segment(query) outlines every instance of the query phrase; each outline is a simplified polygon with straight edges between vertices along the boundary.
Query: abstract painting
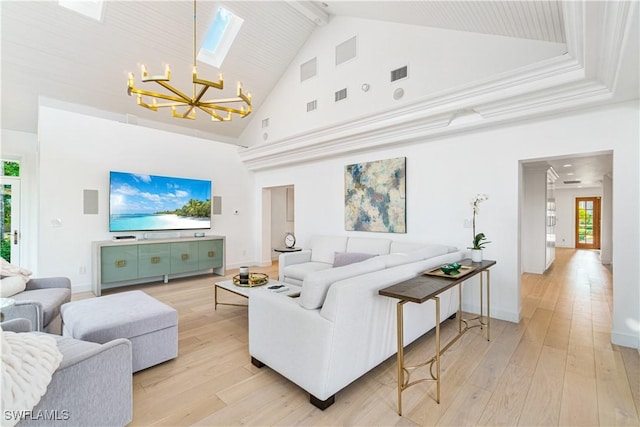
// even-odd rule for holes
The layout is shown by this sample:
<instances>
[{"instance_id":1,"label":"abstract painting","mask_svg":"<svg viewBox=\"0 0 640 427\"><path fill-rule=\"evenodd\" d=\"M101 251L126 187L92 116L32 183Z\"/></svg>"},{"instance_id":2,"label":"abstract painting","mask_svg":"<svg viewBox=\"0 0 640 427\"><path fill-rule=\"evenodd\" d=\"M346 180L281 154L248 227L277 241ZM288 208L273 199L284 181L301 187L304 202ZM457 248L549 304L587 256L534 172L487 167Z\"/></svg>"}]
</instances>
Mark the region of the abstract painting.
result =
<instances>
[{"instance_id":1,"label":"abstract painting","mask_svg":"<svg viewBox=\"0 0 640 427\"><path fill-rule=\"evenodd\" d=\"M405 197L406 165L406 157L397 158L349 165L345 166L345 229L351 231L362 231L396 233L406 233L406 201Z\"/></svg>"}]
</instances>

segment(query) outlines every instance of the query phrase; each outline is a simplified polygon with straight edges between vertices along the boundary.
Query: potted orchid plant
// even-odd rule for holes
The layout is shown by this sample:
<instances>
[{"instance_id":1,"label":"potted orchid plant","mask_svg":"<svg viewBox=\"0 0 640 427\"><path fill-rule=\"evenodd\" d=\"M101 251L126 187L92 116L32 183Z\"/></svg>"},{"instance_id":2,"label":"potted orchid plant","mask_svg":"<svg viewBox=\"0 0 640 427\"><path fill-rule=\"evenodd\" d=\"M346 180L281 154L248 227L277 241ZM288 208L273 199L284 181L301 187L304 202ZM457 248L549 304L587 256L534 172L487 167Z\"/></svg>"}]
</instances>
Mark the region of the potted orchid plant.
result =
<instances>
[{"instance_id":1,"label":"potted orchid plant","mask_svg":"<svg viewBox=\"0 0 640 427\"><path fill-rule=\"evenodd\" d=\"M472 226L473 230L473 241L472 246L467 249L471 249L471 257L473 262L482 262L482 250L486 244L491 243L487 239L484 233L476 233L476 217L479 213L479 204L484 201L489 199L486 194L478 194L472 199L471 204L473 212Z\"/></svg>"}]
</instances>

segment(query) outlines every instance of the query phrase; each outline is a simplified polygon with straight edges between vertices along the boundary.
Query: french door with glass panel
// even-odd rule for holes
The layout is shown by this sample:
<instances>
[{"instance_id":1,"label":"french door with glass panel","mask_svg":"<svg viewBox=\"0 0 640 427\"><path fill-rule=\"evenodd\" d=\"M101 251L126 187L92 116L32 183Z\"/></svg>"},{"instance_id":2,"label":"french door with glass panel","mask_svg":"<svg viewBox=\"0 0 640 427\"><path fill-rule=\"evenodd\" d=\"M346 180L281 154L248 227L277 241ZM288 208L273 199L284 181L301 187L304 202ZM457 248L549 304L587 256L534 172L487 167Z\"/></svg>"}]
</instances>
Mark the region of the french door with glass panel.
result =
<instances>
[{"instance_id":1,"label":"french door with glass panel","mask_svg":"<svg viewBox=\"0 0 640 427\"><path fill-rule=\"evenodd\" d=\"M576 234L575 247L578 249L600 249L600 197L580 197L576 199Z\"/></svg>"},{"instance_id":2,"label":"french door with glass panel","mask_svg":"<svg viewBox=\"0 0 640 427\"><path fill-rule=\"evenodd\" d=\"M2 176L0 179L0 187L2 196L2 200L0 206L0 213L2 218L2 222L0 226L1 235L2 239L1 244L1 257L13 264L19 265L20 243L20 226L19 222L20 214L20 179L11 177Z\"/></svg>"}]
</instances>

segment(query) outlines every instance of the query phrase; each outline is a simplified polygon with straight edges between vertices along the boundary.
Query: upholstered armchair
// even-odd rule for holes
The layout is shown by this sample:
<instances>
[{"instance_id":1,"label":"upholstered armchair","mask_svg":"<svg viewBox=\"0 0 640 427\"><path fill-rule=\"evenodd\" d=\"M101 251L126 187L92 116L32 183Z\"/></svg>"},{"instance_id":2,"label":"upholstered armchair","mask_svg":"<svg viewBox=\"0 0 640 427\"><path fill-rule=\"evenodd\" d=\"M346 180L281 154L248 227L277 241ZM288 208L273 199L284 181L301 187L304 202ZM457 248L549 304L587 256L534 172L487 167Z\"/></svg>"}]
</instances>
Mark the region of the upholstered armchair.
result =
<instances>
[{"instance_id":1,"label":"upholstered armchair","mask_svg":"<svg viewBox=\"0 0 640 427\"><path fill-rule=\"evenodd\" d=\"M126 339L116 339L104 344L99 344L56 335L51 335L38 332L30 332L31 322L26 319L14 319L0 324L3 330L20 333L47 335L54 337L58 349L62 355L62 360L53 375L45 393L33 409L24 415L16 426L124 426L132 420L133 411L132 378L132 353L131 342Z\"/></svg>"},{"instance_id":2,"label":"upholstered armchair","mask_svg":"<svg viewBox=\"0 0 640 427\"><path fill-rule=\"evenodd\" d=\"M71 284L69 279L65 277L52 277L48 278L32 278L26 284L25 290L9 297L16 301L15 305L2 309L5 321L13 319L22 318L28 319L31 323L33 330L47 332L60 335L61 329L60 306L71 300Z\"/></svg>"}]
</instances>

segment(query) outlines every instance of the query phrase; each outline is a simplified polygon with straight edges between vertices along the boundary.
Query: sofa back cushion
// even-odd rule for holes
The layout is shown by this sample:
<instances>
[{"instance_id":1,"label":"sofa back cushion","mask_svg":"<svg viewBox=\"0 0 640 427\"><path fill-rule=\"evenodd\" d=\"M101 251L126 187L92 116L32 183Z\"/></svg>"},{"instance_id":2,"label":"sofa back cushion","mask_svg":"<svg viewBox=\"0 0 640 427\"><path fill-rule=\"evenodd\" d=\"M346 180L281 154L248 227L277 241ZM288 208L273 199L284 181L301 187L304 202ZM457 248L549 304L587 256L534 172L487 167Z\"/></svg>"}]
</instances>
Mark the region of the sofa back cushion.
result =
<instances>
[{"instance_id":1,"label":"sofa back cushion","mask_svg":"<svg viewBox=\"0 0 640 427\"><path fill-rule=\"evenodd\" d=\"M384 269L385 263L374 258L365 261L320 271L308 274L303 283L300 298L300 305L307 309L319 309L323 304L328 291L332 284L340 280Z\"/></svg>"},{"instance_id":2,"label":"sofa back cushion","mask_svg":"<svg viewBox=\"0 0 640 427\"><path fill-rule=\"evenodd\" d=\"M391 243L391 239L379 238L348 237L346 252L365 253L379 255L388 254Z\"/></svg>"},{"instance_id":3,"label":"sofa back cushion","mask_svg":"<svg viewBox=\"0 0 640 427\"><path fill-rule=\"evenodd\" d=\"M382 271L375 271L347 278L337 282L328 290L327 295L320 311L321 316L332 322L337 322L339 317L345 322L341 327L353 322L354 316L371 309L376 299L389 299L379 295L378 290L417 276L426 271L447 263L459 261L466 255L466 251L458 251L427 259L411 262L393 267L387 268ZM396 313L395 303L389 307L393 310L387 313L393 319ZM380 262L382 257L377 257L359 264L363 264L373 261Z\"/></svg>"},{"instance_id":4,"label":"sofa back cushion","mask_svg":"<svg viewBox=\"0 0 640 427\"><path fill-rule=\"evenodd\" d=\"M334 268L343 266L355 263L364 261L377 255L372 254L356 252L336 252L335 255L333 265Z\"/></svg>"},{"instance_id":5,"label":"sofa back cushion","mask_svg":"<svg viewBox=\"0 0 640 427\"><path fill-rule=\"evenodd\" d=\"M347 236L313 236L311 244L311 262L321 262L333 265L335 252L345 252L347 245Z\"/></svg>"},{"instance_id":6,"label":"sofa back cushion","mask_svg":"<svg viewBox=\"0 0 640 427\"><path fill-rule=\"evenodd\" d=\"M425 245L424 243L404 242L393 241L390 246L390 253L407 253L415 251L424 247Z\"/></svg>"}]
</instances>

